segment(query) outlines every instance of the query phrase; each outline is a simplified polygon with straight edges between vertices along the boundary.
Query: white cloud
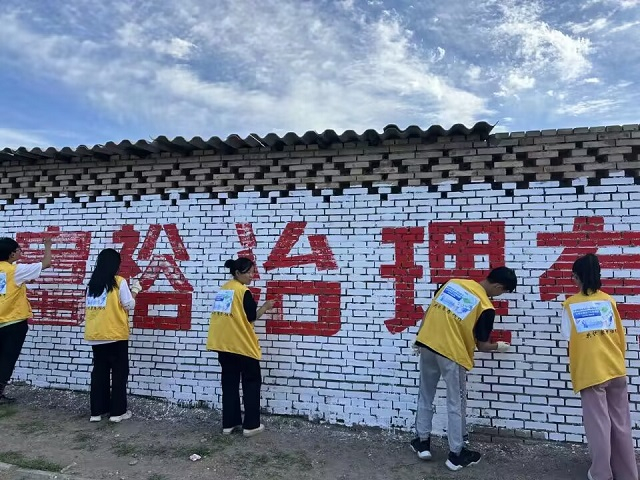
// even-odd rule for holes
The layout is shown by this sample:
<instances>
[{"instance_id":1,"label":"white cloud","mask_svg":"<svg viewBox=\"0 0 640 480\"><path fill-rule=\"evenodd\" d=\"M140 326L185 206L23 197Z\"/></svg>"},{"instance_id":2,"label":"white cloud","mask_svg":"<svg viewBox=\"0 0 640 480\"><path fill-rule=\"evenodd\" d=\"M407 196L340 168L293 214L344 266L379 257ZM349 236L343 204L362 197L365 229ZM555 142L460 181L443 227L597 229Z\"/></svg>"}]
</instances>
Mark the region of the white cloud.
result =
<instances>
[{"instance_id":1,"label":"white cloud","mask_svg":"<svg viewBox=\"0 0 640 480\"><path fill-rule=\"evenodd\" d=\"M595 114L599 115L608 114L619 102L613 99L597 99L595 100L589 100L578 102L579 103L561 105L556 111L558 113L563 115L576 116L587 114Z\"/></svg>"},{"instance_id":2,"label":"white cloud","mask_svg":"<svg viewBox=\"0 0 640 480\"><path fill-rule=\"evenodd\" d=\"M607 29L610 25L609 19L605 17L594 19L590 19L589 21L581 23L571 23L567 26L574 34L578 34L596 32Z\"/></svg>"},{"instance_id":3,"label":"white cloud","mask_svg":"<svg viewBox=\"0 0 640 480\"><path fill-rule=\"evenodd\" d=\"M613 7L614 9L617 8L624 10L640 6L640 0L589 0L585 2L582 2L581 9L587 9L596 6L600 6L600 5Z\"/></svg>"},{"instance_id":4,"label":"white cloud","mask_svg":"<svg viewBox=\"0 0 640 480\"><path fill-rule=\"evenodd\" d=\"M632 115L640 96L629 82L639 77L640 56L628 45L635 45L640 10L634 10L637 0L588 0L584 9L574 8L569 0L494 0L431 2L414 2L410 7L390 9L388 2L343 0L187 0L156 3L88 0L62 3L51 9L18 0L4 0L0 12L0 72L16 72L22 78L34 78L89 109L124 136L218 135L316 130L379 129L388 123L430 125L502 120L517 129L541 128L551 122L566 124L562 116L580 116L581 125L601 114L614 120Z\"/></svg>"},{"instance_id":5,"label":"white cloud","mask_svg":"<svg viewBox=\"0 0 640 480\"><path fill-rule=\"evenodd\" d=\"M571 82L589 73L592 67L589 57L591 50L591 43L589 39L582 37L573 37L551 26L541 19L542 7L538 2L517 2L513 0L501 0L498 6L503 15L503 21L495 28L494 33L504 41L516 40L515 61L520 63L523 74L538 74L551 70L559 81L566 82Z\"/></svg>"},{"instance_id":6,"label":"white cloud","mask_svg":"<svg viewBox=\"0 0 640 480\"><path fill-rule=\"evenodd\" d=\"M189 56L191 52L196 46L190 42L180 38L175 37L168 40L153 40L150 45L156 52L174 57L178 59L185 59Z\"/></svg>"},{"instance_id":7,"label":"white cloud","mask_svg":"<svg viewBox=\"0 0 640 480\"><path fill-rule=\"evenodd\" d=\"M354 10L354 0L338 0L338 5L345 10L350 11Z\"/></svg>"},{"instance_id":8,"label":"white cloud","mask_svg":"<svg viewBox=\"0 0 640 480\"><path fill-rule=\"evenodd\" d=\"M441 47L437 47L436 52L434 55L434 62L438 62L444 59L446 52L446 50L445 49Z\"/></svg>"},{"instance_id":9,"label":"white cloud","mask_svg":"<svg viewBox=\"0 0 640 480\"><path fill-rule=\"evenodd\" d=\"M500 90L496 94L497 96L502 97L513 95L517 95L518 92L534 88L536 81L533 77L521 74L521 72L515 71L509 73L506 79L504 79L500 86Z\"/></svg>"},{"instance_id":10,"label":"white cloud","mask_svg":"<svg viewBox=\"0 0 640 480\"><path fill-rule=\"evenodd\" d=\"M629 29L637 26L640 25L640 21L629 21L631 22L626 22L611 28L608 31L609 34L612 34L628 30Z\"/></svg>"},{"instance_id":11,"label":"white cloud","mask_svg":"<svg viewBox=\"0 0 640 480\"><path fill-rule=\"evenodd\" d=\"M19 130L10 128L6 128L0 127L0 146L3 148L10 148L15 149L22 146L30 148L37 147L45 148L50 145L47 139L36 132Z\"/></svg>"},{"instance_id":12,"label":"white cloud","mask_svg":"<svg viewBox=\"0 0 640 480\"><path fill-rule=\"evenodd\" d=\"M632 8L640 6L640 0L617 0L617 2L621 8L626 9Z\"/></svg>"},{"instance_id":13,"label":"white cloud","mask_svg":"<svg viewBox=\"0 0 640 480\"><path fill-rule=\"evenodd\" d=\"M480 77L482 73L482 68L476 65L472 65L467 68L466 73L470 80L475 81L479 80Z\"/></svg>"},{"instance_id":14,"label":"white cloud","mask_svg":"<svg viewBox=\"0 0 640 480\"><path fill-rule=\"evenodd\" d=\"M172 130L184 135L211 135L211 125L216 125L219 134L317 129L353 129L380 128L389 123L418 123L423 126L441 122L446 127L459 122L471 124L490 113L485 99L455 85L455 80L432 72L431 65L445 57L445 48L437 47L435 57L429 57L397 14L388 13L369 19L348 2L341 5L352 12L339 20L313 4L294 1L186 1L164 13L162 19L122 7L123 14L114 20L115 36L92 35L89 41L63 33L44 33L22 16L0 16L5 27L0 32L0 49L20 54L14 61L23 69L38 64L38 72L47 74L85 96L123 122L144 120L154 125L153 132ZM204 15L205 7L215 5L216 16ZM163 61L164 55L181 63ZM247 22L248 12L252 13L254 20Z\"/></svg>"}]
</instances>

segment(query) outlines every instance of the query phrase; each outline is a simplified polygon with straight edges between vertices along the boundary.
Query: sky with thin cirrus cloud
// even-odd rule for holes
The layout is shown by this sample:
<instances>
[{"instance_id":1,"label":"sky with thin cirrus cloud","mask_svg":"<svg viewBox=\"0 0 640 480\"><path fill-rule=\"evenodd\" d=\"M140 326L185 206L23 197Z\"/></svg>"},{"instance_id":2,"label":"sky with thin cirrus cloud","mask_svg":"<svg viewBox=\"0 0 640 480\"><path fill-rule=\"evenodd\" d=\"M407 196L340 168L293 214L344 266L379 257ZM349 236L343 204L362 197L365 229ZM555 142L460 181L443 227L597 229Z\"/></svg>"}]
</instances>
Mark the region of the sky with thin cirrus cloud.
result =
<instances>
[{"instance_id":1,"label":"sky with thin cirrus cloud","mask_svg":"<svg viewBox=\"0 0 640 480\"><path fill-rule=\"evenodd\" d=\"M308 130L381 130L387 124L449 127L459 122L470 126L481 119L497 125L495 131L514 131L638 123L640 98L640 0L446 0L208 0L104 1L2 0L0 10L0 148L98 145L111 141L148 139L160 136L202 137L295 132L301 134Z\"/></svg>"}]
</instances>

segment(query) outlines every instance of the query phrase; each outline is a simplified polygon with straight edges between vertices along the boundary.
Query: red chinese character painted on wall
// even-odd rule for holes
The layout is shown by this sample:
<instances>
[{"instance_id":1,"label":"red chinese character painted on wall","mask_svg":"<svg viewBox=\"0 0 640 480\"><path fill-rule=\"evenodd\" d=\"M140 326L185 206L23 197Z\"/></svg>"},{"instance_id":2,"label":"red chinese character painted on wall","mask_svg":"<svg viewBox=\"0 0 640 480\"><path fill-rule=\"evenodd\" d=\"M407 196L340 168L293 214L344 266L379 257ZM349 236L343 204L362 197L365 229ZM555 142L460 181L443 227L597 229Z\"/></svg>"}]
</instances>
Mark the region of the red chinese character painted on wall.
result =
<instances>
[{"instance_id":1,"label":"red chinese character painted on wall","mask_svg":"<svg viewBox=\"0 0 640 480\"><path fill-rule=\"evenodd\" d=\"M333 336L341 330L341 286L339 282L314 281L268 281L267 286L267 300L274 300L277 314L266 322L266 330L268 334L310 335L321 336ZM289 321L284 319L284 314L287 307L284 301L284 296L317 296L317 319L313 321Z\"/></svg>"},{"instance_id":2,"label":"red chinese character painted on wall","mask_svg":"<svg viewBox=\"0 0 640 480\"><path fill-rule=\"evenodd\" d=\"M453 278L468 278L479 280L484 279L490 269L477 266L477 257L485 257L491 267L504 265L505 233L505 222L437 222L429 224L429 254L431 283L441 284ZM423 268L415 263L415 246L424 243L424 228L420 227L382 228L382 242L395 245L395 264L381 266L381 277L395 279L395 316L385 321L386 328L394 335L418 324L424 315L423 307L415 304L415 282L423 278ZM507 313L506 301L494 301L498 315ZM494 338L511 338L511 332L497 329ZM453 265L447 265L447 260L452 261Z\"/></svg>"},{"instance_id":3,"label":"red chinese character painted on wall","mask_svg":"<svg viewBox=\"0 0 640 480\"><path fill-rule=\"evenodd\" d=\"M304 232L307 222L289 222L264 264L265 271L269 271L274 269L300 266L314 264L318 271L336 270L338 267L328 242L326 235L311 235L307 236L312 253L306 254L288 256Z\"/></svg>"},{"instance_id":4,"label":"red chinese character painted on wall","mask_svg":"<svg viewBox=\"0 0 640 480\"><path fill-rule=\"evenodd\" d=\"M431 283L442 284L453 278L468 278L478 281L484 280L491 269L505 265L505 243L506 237L504 221L491 220L487 221L433 222L429 224L429 256ZM508 302L503 300L497 300L493 301L497 315L508 315Z\"/></svg>"},{"instance_id":5,"label":"red chinese character painted on wall","mask_svg":"<svg viewBox=\"0 0 640 480\"><path fill-rule=\"evenodd\" d=\"M143 290L136 298L136 305L133 320L133 326L137 328L144 328L168 330L189 330L191 326L192 298L193 288L179 267L177 261L189 261L189 256L176 225L172 224L163 225L155 224L150 226L143 243L138 253L137 261L149 261L147 266L143 271L133 257L140 242L141 235L132 225L125 225L113 234L113 243L122 243L121 253L122 261L120 273L123 277L132 278L142 273L140 280ZM155 253L158 240L164 230L174 255ZM173 291L150 291L162 273L166 277ZM176 311L174 316L151 315L150 311L152 306L174 307Z\"/></svg>"},{"instance_id":6,"label":"red chinese character painted on wall","mask_svg":"<svg viewBox=\"0 0 640 480\"><path fill-rule=\"evenodd\" d=\"M422 319L424 312L421 306L415 304L415 282L423 277L423 268L415 263L415 245L424 243L424 228L420 227L382 228L382 243L393 244L395 248L395 264L381 265L380 270L382 278L389 278L394 280L395 288L395 313L394 317L385 321L386 328L393 334L400 333L406 329L415 325Z\"/></svg>"},{"instance_id":7,"label":"red chinese character painted on wall","mask_svg":"<svg viewBox=\"0 0 640 480\"><path fill-rule=\"evenodd\" d=\"M341 329L341 287L339 282L313 281L268 281L266 285L266 299L275 301L274 309L266 323L267 334L333 336ZM338 268L334 255L329 245L326 235L307 235L311 253L291 255L292 250L304 233L306 222L289 222L263 265L265 271L310 265L314 265L318 271L337 270ZM289 313L286 298L290 296L317 297L317 318L312 320L293 321L285 319L285 313ZM237 254L255 260L254 249L258 246L251 224L236 224L240 244L245 248ZM252 290L254 297L261 295L258 288Z\"/></svg>"},{"instance_id":8,"label":"red chinese character painted on wall","mask_svg":"<svg viewBox=\"0 0 640 480\"><path fill-rule=\"evenodd\" d=\"M31 323L49 325L79 325L81 321L81 311L84 307L85 293L85 279L87 263L91 241L91 233L78 231L70 232L61 232L58 227L48 227L45 232L40 233L28 232L18 233L16 239L22 248L23 262L29 263L41 261L44 249L30 248L36 245L42 245L45 238L51 238L53 246L52 251L52 267L43 271L41 276L30 284L47 285L52 288L43 287L27 291L34 313Z\"/></svg>"},{"instance_id":9,"label":"red chinese character painted on wall","mask_svg":"<svg viewBox=\"0 0 640 480\"><path fill-rule=\"evenodd\" d=\"M259 269L256 260L254 249L257 248L257 239L253 230L252 224L248 223L236 223L236 229L240 243L244 247L243 250L238 251L238 257L248 258L254 263L255 267L254 281L260 279ZM260 302L261 290L259 287L251 286L249 288L256 302Z\"/></svg>"},{"instance_id":10,"label":"red chinese character painted on wall","mask_svg":"<svg viewBox=\"0 0 640 480\"><path fill-rule=\"evenodd\" d=\"M577 288L572 278L572 266L576 259L589 253L596 254L600 248L609 248L640 247L640 232L628 231L604 231L605 222L603 217L596 216L592 217L575 217L572 232L538 233L537 238L537 246L548 247L562 247L562 251L557 259L539 279L541 299L545 301L553 300L562 295L570 295L576 292ZM635 270L640 269L640 254L598 254L599 259L602 270ZM602 278L603 290L613 295L626 296L632 296L640 294L640 280L616 276L612 278ZM624 319L635 320L640 319L640 309L638 304L620 303L617 308Z\"/></svg>"}]
</instances>

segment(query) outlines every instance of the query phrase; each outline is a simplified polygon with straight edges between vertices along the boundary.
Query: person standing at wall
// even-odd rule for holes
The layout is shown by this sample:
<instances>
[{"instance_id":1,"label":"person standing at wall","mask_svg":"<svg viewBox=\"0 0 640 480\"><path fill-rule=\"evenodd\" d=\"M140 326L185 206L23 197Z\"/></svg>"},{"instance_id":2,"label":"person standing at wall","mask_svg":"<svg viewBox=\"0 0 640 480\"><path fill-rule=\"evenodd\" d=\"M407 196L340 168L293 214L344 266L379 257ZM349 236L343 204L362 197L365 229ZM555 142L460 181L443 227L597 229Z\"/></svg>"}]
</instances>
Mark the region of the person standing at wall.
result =
<instances>
[{"instance_id":1,"label":"person standing at wall","mask_svg":"<svg viewBox=\"0 0 640 480\"><path fill-rule=\"evenodd\" d=\"M260 393L262 380L260 367L261 351L253 323L265 313L273 308L273 301L266 301L259 309L248 287L255 273L255 264L248 258L239 258L235 260L229 260L224 264L233 278L222 286L214 298L207 343L208 350L217 352L221 368L223 434L227 435L242 429L244 436L249 437L262 433L265 426L260 423ZM239 389L242 381L244 413L244 420L242 419Z\"/></svg>"},{"instance_id":2,"label":"person standing at wall","mask_svg":"<svg viewBox=\"0 0 640 480\"><path fill-rule=\"evenodd\" d=\"M114 249L105 249L100 252L88 285L86 301L86 318L84 338L91 345L93 354L90 394L91 422L99 422L108 412L110 421L116 423L129 419L133 415L127 408L127 385L129 370L128 342L130 333L129 324L129 313L135 306L135 298L142 289L138 281L133 282L130 289L125 279L117 275L121 262L120 254Z\"/></svg>"},{"instance_id":3,"label":"person standing at wall","mask_svg":"<svg viewBox=\"0 0 640 480\"><path fill-rule=\"evenodd\" d=\"M566 299L563 305L561 333L569 342L569 367L574 392L581 394L584 426L592 462L587 475L589 480L638 480L638 472L632 435L625 360L626 344L625 333L616 303L612 297L601 291L601 273L599 261L596 255L590 254L576 260L572 268L573 278L580 292Z\"/></svg>"},{"instance_id":4,"label":"person standing at wall","mask_svg":"<svg viewBox=\"0 0 640 480\"><path fill-rule=\"evenodd\" d=\"M44 256L42 262L27 264L15 264L21 257L22 252L18 243L10 238L0 238L0 404L14 403L14 399L5 395L5 389L12 376L28 331L28 321L32 316L32 310L27 295L26 283L37 279L43 270L51 267L52 257L51 247L53 241L49 238L44 239Z\"/></svg>"},{"instance_id":5,"label":"person standing at wall","mask_svg":"<svg viewBox=\"0 0 640 480\"><path fill-rule=\"evenodd\" d=\"M411 447L421 460L432 459L430 441L434 411L433 404L439 380L443 378L446 384L449 454L445 465L453 472L478 463L482 455L465 447L466 421L466 399L465 374L474 367L474 352L476 348L482 352L507 351L511 345L504 342L492 343L490 339L495 317L495 309L490 299L515 290L518 278L513 270L504 266L493 269L485 279L480 282L463 279L452 279L436 292L420 327L415 343L420 355L420 374L416 424L417 437L411 442Z\"/></svg>"}]
</instances>

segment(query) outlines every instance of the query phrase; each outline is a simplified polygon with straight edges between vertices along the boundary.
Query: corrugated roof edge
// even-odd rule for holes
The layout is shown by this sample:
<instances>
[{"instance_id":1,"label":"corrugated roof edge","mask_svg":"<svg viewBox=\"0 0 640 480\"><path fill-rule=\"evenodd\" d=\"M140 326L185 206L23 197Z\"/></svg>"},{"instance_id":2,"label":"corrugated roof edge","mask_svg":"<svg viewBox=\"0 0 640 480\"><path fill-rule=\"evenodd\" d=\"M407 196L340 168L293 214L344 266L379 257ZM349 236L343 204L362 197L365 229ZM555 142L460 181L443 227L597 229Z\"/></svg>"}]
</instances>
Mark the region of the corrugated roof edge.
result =
<instances>
[{"instance_id":1,"label":"corrugated roof edge","mask_svg":"<svg viewBox=\"0 0 640 480\"><path fill-rule=\"evenodd\" d=\"M93 157L97 159L107 159L114 155L133 155L141 157L167 152L188 155L195 151L213 151L224 154L232 154L241 149L266 148L273 150L281 150L284 146L315 145L323 149L339 143L367 143L371 145L377 145L384 141L414 138L429 139L439 137L466 135L477 135L482 139L487 139L494 125L482 121L469 128L462 124L456 124L447 130L439 125L434 125L425 130L413 125L402 130L396 125L391 124L386 126L381 134L373 129L369 129L360 134L350 129L340 134L330 129L322 132L308 131L301 136L291 131L281 137L274 133L270 133L263 137L251 133L243 139L238 134L233 134L224 139L214 136L207 140L197 137L187 140L180 136L171 140L164 136L159 136L151 142L140 140L134 143L129 140L124 140L119 143L109 142L104 145L95 145L91 147L81 145L74 149L67 147L58 149L51 147L44 150L37 148L29 149L22 147L14 150L7 147L0 151L0 160L34 160L52 158Z\"/></svg>"},{"instance_id":2,"label":"corrugated roof edge","mask_svg":"<svg viewBox=\"0 0 640 480\"><path fill-rule=\"evenodd\" d=\"M24 147L15 149L6 148L0 151L0 160L15 160L68 159L83 157L91 157L105 160L114 155L134 155L140 157L163 153L174 153L189 155L196 151L214 151L221 154L232 154L241 149L266 148L270 150L281 150L284 146L309 145L316 145L321 149L329 148L338 143L367 143L371 145L378 145L384 141L417 138L425 140L442 137L477 135L482 140L489 138L494 126L482 120L469 128L462 124L455 124L448 130L439 125L434 125L425 130L415 125L409 126L403 130L392 124L385 126L382 133L370 128L359 135L351 129L339 134L330 129L322 132L308 131L301 136L291 131L281 137L274 133L261 137L256 134L250 134L243 139L238 134L233 134L224 139L214 136L207 140L197 137L187 140L180 136L170 140L165 136L159 136L151 142L140 140L134 143L129 140L124 140L117 144L115 142L89 147L81 145L74 149L67 147L58 150L52 147L43 150L39 148L28 149ZM491 136L496 139L519 138L527 136L544 136L633 131L639 130L639 124L628 124L624 125L571 128L521 132L498 133Z\"/></svg>"}]
</instances>

